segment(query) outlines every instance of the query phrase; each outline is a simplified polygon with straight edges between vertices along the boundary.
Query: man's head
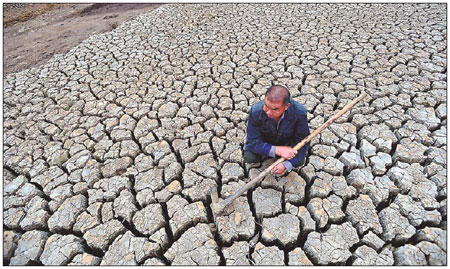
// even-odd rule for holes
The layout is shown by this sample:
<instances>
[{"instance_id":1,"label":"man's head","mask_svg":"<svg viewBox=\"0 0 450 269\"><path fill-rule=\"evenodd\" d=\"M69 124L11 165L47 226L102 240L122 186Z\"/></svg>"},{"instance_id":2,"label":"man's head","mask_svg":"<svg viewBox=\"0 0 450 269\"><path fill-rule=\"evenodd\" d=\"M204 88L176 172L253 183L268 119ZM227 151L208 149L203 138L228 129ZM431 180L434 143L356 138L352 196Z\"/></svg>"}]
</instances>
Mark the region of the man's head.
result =
<instances>
[{"instance_id":1,"label":"man's head","mask_svg":"<svg viewBox=\"0 0 450 269\"><path fill-rule=\"evenodd\" d=\"M279 85L272 85L266 92L264 101L264 105L263 109L270 119L271 118L278 120L285 110L287 110L290 105L289 101L290 99L290 94L287 88Z\"/></svg>"}]
</instances>

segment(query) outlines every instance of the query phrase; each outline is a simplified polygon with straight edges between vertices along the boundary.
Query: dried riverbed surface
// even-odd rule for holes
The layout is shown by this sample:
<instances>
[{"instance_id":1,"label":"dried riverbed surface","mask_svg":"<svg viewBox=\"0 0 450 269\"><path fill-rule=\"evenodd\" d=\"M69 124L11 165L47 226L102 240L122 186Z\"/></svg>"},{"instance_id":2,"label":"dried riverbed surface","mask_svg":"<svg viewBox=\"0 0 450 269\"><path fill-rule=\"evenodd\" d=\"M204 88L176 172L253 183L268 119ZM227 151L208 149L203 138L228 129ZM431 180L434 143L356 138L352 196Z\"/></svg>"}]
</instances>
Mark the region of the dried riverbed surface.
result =
<instances>
[{"instance_id":1,"label":"dried riverbed surface","mask_svg":"<svg viewBox=\"0 0 450 269\"><path fill-rule=\"evenodd\" d=\"M187 5L169 4L120 25L111 32L91 36L64 55L56 55L45 65L8 75L4 82L4 262L10 265L156 265L284 265L446 265L447 188L446 183L446 87L446 4L237 4ZM258 186L239 198L220 216L214 216L208 192L210 186L216 188L222 199L228 196L272 162L268 160L256 167L244 165L242 155L247 116L251 105L262 99L265 91L273 82L288 85L294 98L306 106L312 131L364 90L369 96L313 141L305 166L280 179L269 176Z\"/></svg>"}]
</instances>

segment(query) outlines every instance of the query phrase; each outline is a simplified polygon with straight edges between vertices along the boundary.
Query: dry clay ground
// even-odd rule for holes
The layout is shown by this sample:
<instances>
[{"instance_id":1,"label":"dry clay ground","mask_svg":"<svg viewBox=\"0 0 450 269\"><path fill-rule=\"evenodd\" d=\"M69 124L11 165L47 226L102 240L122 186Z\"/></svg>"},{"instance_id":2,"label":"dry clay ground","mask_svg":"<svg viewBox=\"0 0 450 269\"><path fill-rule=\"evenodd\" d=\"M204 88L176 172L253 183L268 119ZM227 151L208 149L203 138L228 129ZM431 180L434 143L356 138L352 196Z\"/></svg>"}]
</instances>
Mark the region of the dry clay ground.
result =
<instances>
[{"instance_id":1,"label":"dry clay ground","mask_svg":"<svg viewBox=\"0 0 450 269\"><path fill-rule=\"evenodd\" d=\"M270 4L184 5L170 4L126 22L109 32L91 36L63 55L55 55L46 65L7 75L4 84L4 264L82 265L152 265L156 264L187 265L252 264L261 265L304 264L329 265L444 265L447 257L446 76L446 4ZM216 188L221 198L227 197L270 164L270 159L254 168L243 163L242 152L249 108L262 98L267 87L275 83L288 85L293 97L307 107L310 129L314 130L364 90L369 96L312 141L305 166L280 179L269 176L258 186L237 199L222 215L214 215L208 193L210 187Z\"/></svg>"},{"instance_id":2,"label":"dry clay ground","mask_svg":"<svg viewBox=\"0 0 450 269\"><path fill-rule=\"evenodd\" d=\"M3 78L7 74L38 66L44 64L55 54L64 54L87 38L92 34L97 34L112 30L123 22L161 6L161 4L3 4L3 58L4 64Z\"/></svg>"}]
</instances>

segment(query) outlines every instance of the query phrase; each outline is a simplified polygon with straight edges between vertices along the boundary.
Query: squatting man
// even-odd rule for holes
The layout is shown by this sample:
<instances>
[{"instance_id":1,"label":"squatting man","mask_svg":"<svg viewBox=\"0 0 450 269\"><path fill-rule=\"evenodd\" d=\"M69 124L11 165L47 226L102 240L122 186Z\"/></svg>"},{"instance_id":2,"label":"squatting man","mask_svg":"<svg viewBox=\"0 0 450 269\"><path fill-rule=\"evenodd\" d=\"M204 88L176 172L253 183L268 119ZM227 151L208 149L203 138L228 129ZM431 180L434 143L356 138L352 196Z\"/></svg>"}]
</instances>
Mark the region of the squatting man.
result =
<instances>
[{"instance_id":1,"label":"squatting man","mask_svg":"<svg viewBox=\"0 0 450 269\"><path fill-rule=\"evenodd\" d=\"M308 125L307 114L305 107L294 100L290 98L290 93L287 88L279 85L273 85L266 91L264 100L253 105L249 113L246 138L245 144L243 150L244 161L248 163L257 163L268 157L276 158L278 156L287 159L273 168L271 172L276 175L281 175L286 172L290 172L293 168L302 166L305 162L305 156L310 144L308 143L298 151L292 148L310 134Z\"/></svg>"}]
</instances>

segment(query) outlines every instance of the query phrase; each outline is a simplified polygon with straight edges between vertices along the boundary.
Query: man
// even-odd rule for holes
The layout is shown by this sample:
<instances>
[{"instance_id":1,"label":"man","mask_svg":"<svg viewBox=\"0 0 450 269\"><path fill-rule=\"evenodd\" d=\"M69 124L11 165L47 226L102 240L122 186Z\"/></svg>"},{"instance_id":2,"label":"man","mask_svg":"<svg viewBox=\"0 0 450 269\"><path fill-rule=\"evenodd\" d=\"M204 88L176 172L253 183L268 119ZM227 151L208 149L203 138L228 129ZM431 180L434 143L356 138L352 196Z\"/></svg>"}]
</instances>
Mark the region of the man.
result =
<instances>
[{"instance_id":1,"label":"man","mask_svg":"<svg viewBox=\"0 0 450 269\"><path fill-rule=\"evenodd\" d=\"M265 99L253 105L249 114L247 129L247 135L243 153L245 162L250 163L261 162L263 157L274 157L279 156L287 159L273 168L271 172L276 175L282 175L285 171L290 172L293 167L299 167L305 163L305 156L310 144L308 143L297 152L293 147L310 134L308 124L306 108L294 100L290 99L290 94L287 88L279 85L272 85L266 92Z\"/></svg>"}]
</instances>

